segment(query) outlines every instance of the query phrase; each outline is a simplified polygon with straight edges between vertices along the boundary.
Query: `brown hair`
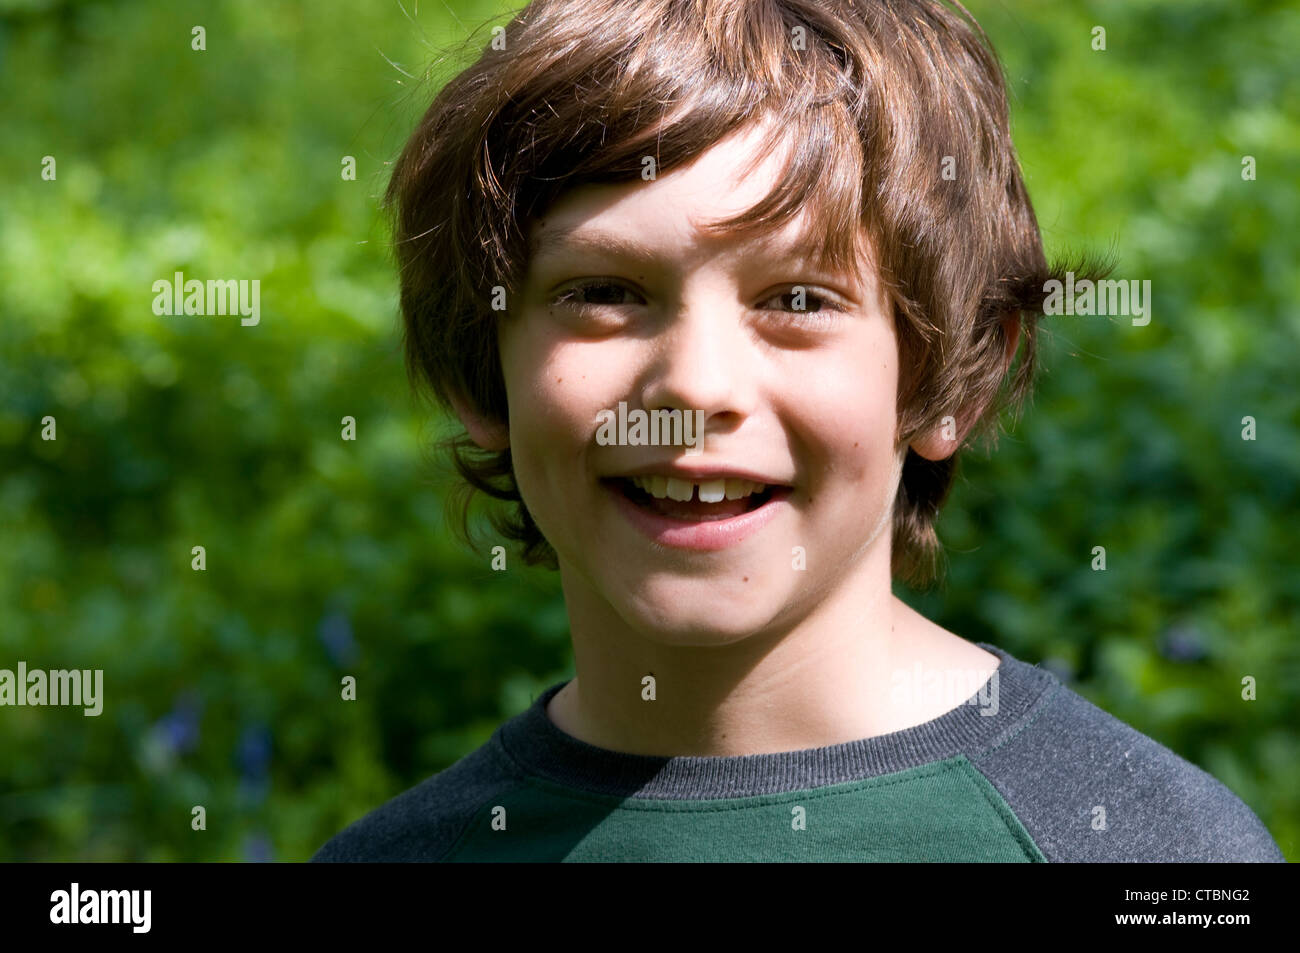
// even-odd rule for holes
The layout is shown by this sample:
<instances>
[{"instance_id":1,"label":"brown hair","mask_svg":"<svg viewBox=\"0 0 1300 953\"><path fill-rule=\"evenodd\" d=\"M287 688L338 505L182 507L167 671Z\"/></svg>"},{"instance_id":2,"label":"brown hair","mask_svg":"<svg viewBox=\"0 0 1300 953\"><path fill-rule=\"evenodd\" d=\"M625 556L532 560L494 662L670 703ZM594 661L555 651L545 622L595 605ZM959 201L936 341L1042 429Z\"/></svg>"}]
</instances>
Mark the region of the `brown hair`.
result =
<instances>
[{"instance_id":1,"label":"brown hair","mask_svg":"<svg viewBox=\"0 0 1300 953\"><path fill-rule=\"evenodd\" d=\"M693 159L725 136L765 115L777 120L755 160L786 140L794 145L784 177L762 203L714 227L739 234L773 230L811 202L825 231L813 238L813 255L834 268L855 270L864 229L894 309L900 352L897 441L907 443L951 414L976 434L992 432L1004 407L1019 407L1030 390L1035 364L1035 324L1044 307L1046 281L1064 274L1047 266L1036 221L1011 140L1002 67L979 26L963 7L931 0L533 0L474 62L442 87L397 160L384 200L393 217L407 363L413 383L427 385L445 408L455 394L494 420L509 420L490 294L495 285L516 292L528 268L527 226L569 188L640 180L643 156L652 155L661 174ZM893 511L892 574L915 587L934 581L941 548L933 523L954 479L958 453L932 463L908 449ZM556 567L555 553L535 525L514 483L510 451L482 451L463 433L444 443L466 484L447 501L460 517L452 523L466 541L473 490L516 504L512 514L492 518L498 533L522 543L524 562ZM1004 388L1007 315L1021 324L1022 356L1013 380ZM961 414L967 407L983 409L972 421ZM1104 273L1081 261L1092 279Z\"/></svg>"}]
</instances>

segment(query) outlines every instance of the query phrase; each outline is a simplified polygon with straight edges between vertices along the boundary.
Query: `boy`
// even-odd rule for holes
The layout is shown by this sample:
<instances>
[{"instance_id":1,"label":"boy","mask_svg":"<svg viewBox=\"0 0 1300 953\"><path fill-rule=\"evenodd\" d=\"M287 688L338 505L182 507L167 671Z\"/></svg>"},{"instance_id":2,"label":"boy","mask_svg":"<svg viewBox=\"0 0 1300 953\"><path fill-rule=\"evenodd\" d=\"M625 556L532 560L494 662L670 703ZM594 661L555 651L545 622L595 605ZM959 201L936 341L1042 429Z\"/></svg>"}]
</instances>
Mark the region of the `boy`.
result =
<instances>
[{"instance_id":1,"label":"boy","mask_svg":"<svg viewBox=\"0 0 1300 953\"><path fill-rule=\"evenodd\" d=\"M1019 404L1032 381L1035 325L1051 278L1009 134L1001 67L968 14L931 0L535 0L476 63L442 89L399 160L391 181L409 368L466 426L451 448L468 483L516 506L500 532L523 543L523 559L558 569L571 624L577 678L551 688L476 751L361 819L323 846L314 860L493 860L1276 861L1282 855L1254 814L1218 781L998 647L972 644L928 621L891 594L891 578L931 582L939 547L933 526L963 440L996 421L1002 384L1023 335L1025 351L1006 403Z\"/></svg>"}]
</instances>

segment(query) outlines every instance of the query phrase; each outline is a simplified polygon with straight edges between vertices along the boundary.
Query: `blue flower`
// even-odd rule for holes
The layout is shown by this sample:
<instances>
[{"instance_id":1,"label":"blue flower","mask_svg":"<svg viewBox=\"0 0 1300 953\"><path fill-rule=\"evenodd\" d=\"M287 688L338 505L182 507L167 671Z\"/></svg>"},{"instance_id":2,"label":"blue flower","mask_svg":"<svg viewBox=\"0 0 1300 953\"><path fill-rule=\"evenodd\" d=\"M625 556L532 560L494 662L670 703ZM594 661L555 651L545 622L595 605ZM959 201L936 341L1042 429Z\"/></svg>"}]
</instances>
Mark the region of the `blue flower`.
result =
<instances>
[{"instance_id":1,"label":"blue flower","mask_svg":"<svg viewBox=\"0 0 1300 953\"><path fill-rule=\"evenodd\" d=\"M246 862L261 863L267 863L273 861L273 847L269 838L262 832L246 836L244 843L244 858Z\"/></svg>"},{"instance_id":2,"label":"blue flower","mask_svg":"<svg viewBox=\"0 0 1300 953\"><path fill-rule=\"evenodd\" d=\"M237 759L240 771L239 794L244 801L259 804L269 795L270 785L271 734L267 725L259 722L244 728L237 750Z\"/></svg>"},{"instance_id":3,"label":"blue flower","mask_svg":"<svg viewBox=\"0 0 1300 953\"><path fill-rule=\"evenodd\" d=\"M200 699L192 692L186 692L179 697L173 709L158 722L157 728L165 744L175 753L185 753L193 750L197 747L200 731L199 726L202 704Z\"/></svg>"},{"instance_id":4,"label":"blue flower","mask_svg":"<svg viewBox=\"0 0 1300 953\"><path fill-rule=\"evenodd\" d=\"M355 662L358 652L350 623L346 615L341 610L334 610L323 617L318 627L318 636L336 667L348 667Z\"/></svg>"},{"instance_id":5,"label":"blue flower","mask_svg":"<svg viewBox=\"0 0 1300 953\"><path fill-rule=\"evenodd\" d=\"M238 748L238 757L241 773L246 780L259 781L267 777L271 755L271 736L268 726L259 722L246 727L242 733Z\"/></svg>"},{"instance_id":6,"label":"blue flower","mask_svg":"<svg viewBox=\"0 0 1300 953\"><path fill-rule=\"evenodd\" d=\"M1194 662L1205 658L1208 653L1204 635L1194 623L1180 623L1166 629L1160 636L1160 652L1167 659L1177 662Z\"/></svg>"}]
</instances>

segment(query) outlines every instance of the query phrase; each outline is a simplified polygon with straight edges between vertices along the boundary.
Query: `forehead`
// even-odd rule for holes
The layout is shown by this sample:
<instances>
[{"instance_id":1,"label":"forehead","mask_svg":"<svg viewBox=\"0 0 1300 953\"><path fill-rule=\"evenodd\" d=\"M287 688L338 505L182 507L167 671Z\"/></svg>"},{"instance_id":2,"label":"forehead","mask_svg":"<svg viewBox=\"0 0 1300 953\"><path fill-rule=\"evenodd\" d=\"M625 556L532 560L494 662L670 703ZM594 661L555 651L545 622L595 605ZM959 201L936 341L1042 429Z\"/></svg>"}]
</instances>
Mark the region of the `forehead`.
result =
<instances>
[{"instance_id":1,"label":"forehead","mask_svg":"<svg viewBox=\"0 0 1300 953\"><path fill-rule=\"evenodd\" d=\"M763 126L753 125L725 137L682 166L665 171L657 169L654 155L642 156L643 180L605 185L586 185L565 193L555 203L534 232L540 232L534 251L574 236L584 224L625 234L641 229L669 232L677 243L692 240L704 220L729 218L755 205L773 188L781 172L780 156L764 155L759 149Z\"/></svg>"},{"instance_id":2,"label":"forehead","mask_svg":"<svg viewBox=\"0 0 1300 953\"><path fill-rule=\"evenodd\" d=\"M669 260L689 265L715 256L797 265L807 273L836 278L856 290L874 281L872 246L859 222L856 230L859 249L849 271L832 268L819 252L827 234L828 216L810 197L784 221L772 226L719 229L716 224L743 214L773 194L787 172L797 144L785 131L766 117L723 137L691 160L645 181L582 185L561 194L544 213L530 222L527 250L529 270L561 261L596 259L641 262Z\"/></svg>"}]
</instances>

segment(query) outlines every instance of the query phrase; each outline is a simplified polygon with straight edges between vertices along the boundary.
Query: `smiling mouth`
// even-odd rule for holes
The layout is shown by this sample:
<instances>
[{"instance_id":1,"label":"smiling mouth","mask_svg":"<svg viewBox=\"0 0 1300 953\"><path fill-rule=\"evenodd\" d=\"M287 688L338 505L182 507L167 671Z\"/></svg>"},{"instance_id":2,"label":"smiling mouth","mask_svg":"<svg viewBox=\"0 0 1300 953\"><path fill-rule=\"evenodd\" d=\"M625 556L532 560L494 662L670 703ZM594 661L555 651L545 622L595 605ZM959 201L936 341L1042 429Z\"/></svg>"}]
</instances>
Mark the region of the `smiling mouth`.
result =
<instances>
[{"instance_id":1,"label":"smiling mouth","mask_svg":"<svg viewBox=\"0 0 1300 953\"><path fill-rule=\"evenodd\" d=\"M726 480L724 489L719 489L717 480L712 484L687 484L683 481L674 481L673 496L682 497L689 486L690 499L675 499L664 496L666 486L650 482L656 478L636 480L632 478L605 478L602 483L620 493L636 506L659 515L684 522L703 522L728 519L757 510L777 498L785 498L793 488L776 485L758 485L745 481ZM722 500L715 499L720 493L724 494ZM701 492L709 501L701 500Z\"/></svg>"}]
</instances>

